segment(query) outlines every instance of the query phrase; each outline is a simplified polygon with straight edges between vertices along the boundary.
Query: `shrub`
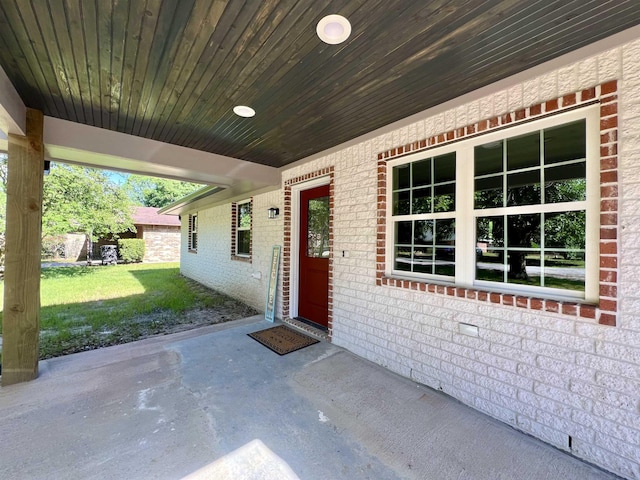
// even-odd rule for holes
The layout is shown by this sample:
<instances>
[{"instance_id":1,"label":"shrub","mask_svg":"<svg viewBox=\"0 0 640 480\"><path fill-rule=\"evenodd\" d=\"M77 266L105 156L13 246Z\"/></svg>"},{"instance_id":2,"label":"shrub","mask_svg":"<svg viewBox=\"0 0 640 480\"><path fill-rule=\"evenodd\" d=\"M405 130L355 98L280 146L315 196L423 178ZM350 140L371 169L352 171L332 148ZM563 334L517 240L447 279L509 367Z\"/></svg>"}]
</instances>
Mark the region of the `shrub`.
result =
<instances>
[{"instance_id":1,"label":"shrub","mask_svg":"<svg viewBox=\"0 0 640 480\"><path fill-rule=\"evenodd\" d=\"M143 239L120 239L118 242L118 249L120 258L126 263L142 262L145 255L145 243Z\"/></svg>"},{"instance_id":2,"label":"shrub","mask_svg":"<svg viewBox=\"0 0 640 480\"><path fill-rule=\"evenodd\" d=\"M42 239L41 248L42 257L49 259L65 258L65 246L66 236L62 235L57 235L53 236L47 236Z\"/></svg>"}]
</instances>

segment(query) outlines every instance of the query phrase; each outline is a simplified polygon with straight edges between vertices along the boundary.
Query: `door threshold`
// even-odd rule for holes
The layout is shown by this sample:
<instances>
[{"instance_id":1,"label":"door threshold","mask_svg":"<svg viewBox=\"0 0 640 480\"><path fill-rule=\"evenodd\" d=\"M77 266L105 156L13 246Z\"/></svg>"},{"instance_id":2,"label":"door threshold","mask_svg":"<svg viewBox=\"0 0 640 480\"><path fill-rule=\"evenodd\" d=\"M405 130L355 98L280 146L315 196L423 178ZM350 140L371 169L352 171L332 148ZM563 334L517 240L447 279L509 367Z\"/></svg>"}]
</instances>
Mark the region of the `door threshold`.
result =
<instances>
[{"instance_id":1,"label":"door threshold","mask_svg":"<svg viewBox=\"0 0 640 480\"><path fill-rule=\"evenodd\" d=\"M285 318L281 321L317 339L325 341L330 342L330 338L328 330L305 319L302 319L299 317L295 318Z\"/></svg>"}]
</instances>

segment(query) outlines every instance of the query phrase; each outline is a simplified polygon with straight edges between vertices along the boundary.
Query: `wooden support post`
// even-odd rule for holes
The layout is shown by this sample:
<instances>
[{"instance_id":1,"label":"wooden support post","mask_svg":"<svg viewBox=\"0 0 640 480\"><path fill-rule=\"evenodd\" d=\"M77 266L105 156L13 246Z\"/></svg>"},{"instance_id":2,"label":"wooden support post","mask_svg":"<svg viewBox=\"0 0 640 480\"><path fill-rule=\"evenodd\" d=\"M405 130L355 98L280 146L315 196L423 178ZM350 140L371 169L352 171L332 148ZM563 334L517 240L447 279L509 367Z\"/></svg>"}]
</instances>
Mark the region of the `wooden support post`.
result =
<instances>
[{"instance_id":1,"label":"wooden support post","mask_svg":"<svg viewBox=\"0 0 640 480\"><path fill-rule=\"evenodd\" d=\"M43 140L43 113L37 110L27 109L26 118L26 136L9 134L8 143L8 163L4 292L2 368L2 386L32 380L38 376L40 296L42 199L44 155Z\"/></svg>"}]
</instances>

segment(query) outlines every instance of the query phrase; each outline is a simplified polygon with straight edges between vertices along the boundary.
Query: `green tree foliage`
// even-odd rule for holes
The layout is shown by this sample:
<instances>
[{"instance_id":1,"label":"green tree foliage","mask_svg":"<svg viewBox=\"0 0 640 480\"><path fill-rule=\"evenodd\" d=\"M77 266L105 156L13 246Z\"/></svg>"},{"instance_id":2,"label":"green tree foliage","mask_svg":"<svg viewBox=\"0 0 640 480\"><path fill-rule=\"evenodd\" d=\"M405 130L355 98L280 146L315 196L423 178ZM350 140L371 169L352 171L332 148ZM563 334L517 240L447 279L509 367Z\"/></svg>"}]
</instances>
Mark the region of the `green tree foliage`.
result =
<instances>
[{"instance_id":1,"label":"green tree foliage","mask_svg":"<svg viewBox=\"0 0 640 480\"><path fill-rule=\"evenodd\" d=\"M308 255L318 257L325 256L329 249L329 218L330 214L329 201L329 197L322 197L309 200L308 205L308 230L307 249Z\"/></svg>"},{"instance_id":2,"label":"green tree foliage","mask_svg":"<svg viewBox=\"0 0 640 480\"><path fill-rule=\"evenodd\" d=\"M49 236L73 232L86 234L89 244L88 252L91 252L91 243L99 237L135 229L131 215L133 210L131 201L122 188L112 182L106 172L86 167L58 164L53 164L49 175L44 178L42 236Z\"/></svg>"},{"instance_id":3,"label":"green tree foliage","mask_svg":"<svg viewBox=\"0 0 640 480\"><path fill-rule=\"evenodd\" d=\"M586 220L584 212L567 212L558 214L548 214L544 225L545 235L545 247L552 248L583 249L585 244ZM540 215L507 215L507 231L510 245L522 247L535 247L539 245L542 225ZM586 181L581 178L562 181L548 182L545 187L544 194L547 203L571 202L584 200L586 196ZM541 194L539 185L525 185L510 190L507 199L507 205L523 205L539 203ZM504 225L487 221L478 223L478 238L490 238L494 240L494 247L504 247ZM526 280L528 276L526 270L526 252L511 250L509 254L509 278ZM476 205L501 206L502 194L498 189L474 193Z\"/></svg>"},{"instance_id":4,"label":"green tree foliage","mask_svg":"<svg viewBox=\"0 0 640 480\"><path fill-rule=\"evenodd\" d=\"M130 175L124 185L125 188L134 203L143 206L161 208L183 197L192 193L202 187L200 185L188 182L142 176L138 175Z\"/></svg>"}]
</instances>

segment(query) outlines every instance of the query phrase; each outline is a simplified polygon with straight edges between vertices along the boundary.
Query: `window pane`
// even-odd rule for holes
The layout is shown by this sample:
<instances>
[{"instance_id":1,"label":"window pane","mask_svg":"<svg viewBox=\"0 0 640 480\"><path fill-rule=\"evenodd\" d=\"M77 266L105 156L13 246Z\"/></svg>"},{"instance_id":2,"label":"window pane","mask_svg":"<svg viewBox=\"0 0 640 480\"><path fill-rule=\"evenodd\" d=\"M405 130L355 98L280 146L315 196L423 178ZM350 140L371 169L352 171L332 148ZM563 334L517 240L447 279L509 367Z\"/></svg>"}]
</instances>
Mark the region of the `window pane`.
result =
<instances>
[{"instance_id":1,"label":"window pane","mask_svg":"<svg viewBox=\"0 0 640 480\"><path fill-rule=\"evenodd\" d=\"M545 248L577 249L581 250L585 250L586 228L586 211L573 211L575 212L551 213L545 215L544 231L545 239L544 244Z\"/></svg>"},{"instance_id":2,"label":"window pane","mask_svg":"<svg viewBox=\"0 0 640 480\"><path fill-rule=\"evenodd\" d=\"M410 187L410 169L408 164L393 167L393 190L405 189Z\"/></svg>"},{"instance_id":3,"label":"window pane","mask_svg":"<svg viewBox=\"0 0 640 480\"><path fill-rule=\"evenodd\" d=\"M431 178L431 159L424 160L412 163L413 177L413 186L420 186L429 185L432 183Z\"/></svg>"},{"instance_id":4,"label":"window pane","mask_svg":"<svg viewBox=\"0 0 640 480\"><path fill-rule=\"evenodd\" d=\"M509 215L507 218L508 230L507 228L508 247L535 248L539 248L540 244L540 214L532 214L528 215Z\"/></svg>"},{"instance_id":5,"label":"window pane","mask_svg":"<svg viewBox=\"0 0 640 480\"><path fill-rule=\"evenodd\" d=\"M329 197L327 196L308 200L308 207L307 230L307 256L315 258L325 257L329 257Z\"/></svg>"},{"instance_id":6,"label":"window pane","mask_svg":"<svg viewBox=\"0 0 640 480\"><path fill-rule=\"evenodd\" d=\"M540 165L540 132L533 133L508 139L507 142L507 171L515 170Z\"/></svg>"},{"instance_id":7,"label":"window pane","mask_svg":"<svg viewBox=\"0 0 640 480\"><path fill-rule=\"evenodd\" d=\"M504 253L504 216L484 217L476 219L476 280L500 281L504 281L504 264L505 260Z\"/></svg>"},{"instance_id":8,"label":"window pane","mask_svg":"<svg viewBox=\"0 0 640 480\"><path fill-rule=\"evenodd\" d=\"M396 270L409 271L411 270L411 248L406 246L395 246L395 258L394 267Z\"/></svg>"},{"instance_id":9,"label":"window pane","mask_svg":"<svg viewBox=\"0 0 640 480\"><path fill-rule=\"evenodd\" d=\"M412 214L431 213L432 197L432 188L430 187L413 190Z\"/></svg>"},{"instance_id":10,"label":"window pane","mask_svg":"<svg viewBox=\"0 0 640 480\"><path fill-rule=\"evenodd\" d=\"M544 146L545 156L544 161L545 165L567 161L586 158L586 123L584 119L572 123L556 127L545 129L543 133L544 137Z\"/></svg>"},{"instance_id":11,"label":"window pane","mask_svg":"<svg viewBox=\"0 0 640 480\"><path fill-rule=\"evenodd\" d=\"M439 185L435 186L434 189L433 208L434 212L446 212L455 211L455 184L451 183L452 184Z\"/></svg>"},{"instance_id":12,"label":"window pane","mask_svg":"<svg viewBox=\"0 0 640 480\"><path fill-rule=\"evenodd\" d=\"M555 252L551 251L545 253L544 264L544 286L554 288L559 288L580 291L584 291L585 285L585 256L584 252L569 251Z\"/></svg>"},{"instance_id":13,"label":"window pane","mask_svg":"<svg viewBox=\"0 0 640 480\"><path fill-rule=\"evenodd\" d=\"M403 191L399 192L393 192L393 215L408 215L410 212L409 208L410 204L410 191Z\"/></svg>"},{"instance_id":14,"label":"window pane","mask_svg":"<svg viewBox=\"0 0 640 480\"><path fill-rule=\"evenodd\" d=\"M435 273L439 275L455 276L455 248L451 246L452 247L436 248L435 253Z\"/></svg>"},{"instance_id":15,"label":"window pane","mask_svg":"<svg viewBox=\"0 0 640 480\"><path fill-rule=\"evenodd\" d=\"M430 247L428 248L420 248L414 249L413 262L413 271L418 273L422 273L433 274L433 259L434 249Z\"/></svg>"},{"instance_id":16,"label":"window pane","mask_svg":"<svg viewBox=\"0 0 640 480\"><path fill-rule=\"evenodd\" d=\"M250 253L251 234L250 230L243 230L237 232L237 254L245 255L249 255Z\"/></svg>"},{"instance_id":17,"label":"window pane","mask_svg":"<svg viewBox=\"0 0 640 480\"><path fill-rule=\"evenodd\" d=\"M498 282L506 282L505 273L506 267L505 254L503 249L492 249L485 253L481 258L477 258L476 263L476 280L480 280Z\"/></svg>"},{"instance_id":18,"label":"window pane","mask_svg":"<svg viewBox=\"0 0 640 480\"><path fill-rule=\"evenodd\" d=\"M435 221L436 235L436 245L449 245L453 246L455 243L455 219L439 219Z\"/></svg>"},{"instance_id":19,"label":"window pane","mask_svg":"<svg viewBox=\"0 0 640 480\"><path fill-rule=\"evenodd\" d=\"M515 206L539 204L541 202L540 189L540 170L536 170L507 175L507 206Z\"/></svg>"},{"instance_id":20,"label":"window pane","mask_svg":"<svg viewBox=\"0 0 640 480\"><path fill-rule=\"evenodd\" d=\"M480 176L488 174L502 172L503 170L503 144L502 140L497 142L492 142L475 147L474 152L474 176Z\"/></svg>"},{"instance_id":21,"label":"window pane","mask_svg":"<svg viewBox=\"0 0 640 480\"><path fill-rule=\"evenodd\" d=\"M500 247L504 246L504 216L496 216L494 217L483 217L477 218L476 225L476 241L485 243L489 249L496 247Z\"/></svg>"},{"instance_id":22,"label":"window pane","mask_svg":"<svg viewBox=\"0 0 640 480\"><path fill-rule=\"evenodd\" d=\"M412 222L408 221L403 221L401 222L396 222L396 226L395 243L400 244L411 245L412 235Z\"/></svg>"},{"instance_id":23,"label":"window pane","mask_svg":"<svg viewBox=\"0 0 640 480\"><path fill-rule=\"evenodd\" d=\"M529 263L539 264L539 252L528 252L519 250L509 249L507 252L507 282L535 286L541 286L540 267Z\"/></svg>"},{"instance_id":24,"label":"window pane","mask_svg":"<svg viewBox=\"0 0 640 480\"><path fill-rule=\"evenodd\" d=\"M586 200L586 162L581 162L545 169L545 203L553 203L577 201L582 201Z\"/></svg>"},{"instance_id":25,"label":"window pane","mask_svg":"<svg viewBox=\"0 0 640 480\"><path fill-rule=\"evenodd\" d=\"M432 245L434 240L433 233L433 220L424 220L415 222L414 241L414 245ZM405 223L404 221L399 223Z\"/></svg>"},{"instance_id":26,"label":"window pane","mask_svg":"<svg viewBox=\"0 0 640 480\"><path fill-rule=\"evenodd\" d=\"M440 183L444 182L455 181L456 171L456 157L455 153L451 153L443 155L434 158L434 183Z\"/></svg>"},{"instance_id":27,"label":"window pane","mask_svg":"<svg viewBox=\"0 0 640 480\"><path fill-rule=\"evenodd\" d=\"M501 207L503 206L503 176L494 176L475 180L475 209Z\"/></svg>"},{"instance_id":28,"label":"window pane","mask_svg":"<svg viewBox=\"0 0 640 480\"><path fill-rule=\"evenodd\" d=\"M249 228L251 225L251 206L250 201L246 203L240 204L238 206L238 228Z\"/></svg>"}]
</instances>

